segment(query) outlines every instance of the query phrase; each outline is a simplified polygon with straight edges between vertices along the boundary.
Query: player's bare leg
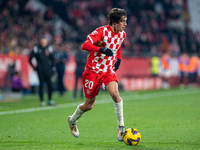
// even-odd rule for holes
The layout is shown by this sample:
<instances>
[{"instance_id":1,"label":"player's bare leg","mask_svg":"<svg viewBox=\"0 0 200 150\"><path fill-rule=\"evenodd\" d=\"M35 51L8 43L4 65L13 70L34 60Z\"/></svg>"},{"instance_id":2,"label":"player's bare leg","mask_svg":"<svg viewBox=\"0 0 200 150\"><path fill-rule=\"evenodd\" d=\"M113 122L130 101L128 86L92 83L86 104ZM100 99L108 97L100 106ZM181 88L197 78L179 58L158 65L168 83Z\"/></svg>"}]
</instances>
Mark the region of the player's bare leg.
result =
<instances>
[{"instance_id":1,"label":"player's bare leg","mask_svg":"<svg viewBox=\"0 0 200 150\"><path fill-rule=\"evenodd\" d=\"M79 105L81 110L84 112L91 110L93 107L94 106L96 97L91 98L87 98L86 96L85 101L83 104Z\"/></svg>"},{"instance_id":2,"label":"player's bare leg","mask_svg":"<svg viewBox=\"0 0 200 150\"><path fill-rule=\"evenodd\" d=\"M72 135L76 136L74 137L79 137L80 133L79 135L79 131L77 127L77 120L87 111L92 109L94 105L95 101L95 97L91 98L85 98L85 102L82 104L78 105L76 110L75 111L73 115L68 117L68 121L69 125Z\"/></svg>"},{"instance_id":3,"label":"player's bare leg","mask_svg":"<svg viewBox=\"0 0 200 150\"><path fill-rule=\"evenodd\" d=\"M118 89L118 83L115 81L113 81L109 83L106 86L106 90L108 91L112 98L114 102L116 117L117 115L118 127L118 139L119 141L123 141L124 127L123 111L123 101L119 94Z\"/></svg>"}]
</instances>

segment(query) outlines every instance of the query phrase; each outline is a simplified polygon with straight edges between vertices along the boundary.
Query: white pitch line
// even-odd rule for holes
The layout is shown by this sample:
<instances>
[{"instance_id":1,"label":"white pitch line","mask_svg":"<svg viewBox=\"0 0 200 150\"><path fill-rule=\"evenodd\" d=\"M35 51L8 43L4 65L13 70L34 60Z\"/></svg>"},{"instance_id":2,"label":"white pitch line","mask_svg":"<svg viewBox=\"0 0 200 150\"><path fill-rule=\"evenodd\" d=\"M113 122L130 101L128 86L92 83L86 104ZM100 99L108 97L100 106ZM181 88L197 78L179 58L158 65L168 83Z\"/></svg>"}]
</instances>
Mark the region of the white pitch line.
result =
<instances>
[{"instance_id":1,"label":"white pitch line","mask_svg":"<svg viewBox=\"0 0 200 150\"><path fill-rule=\"evenodd\" d=\"M163 97L167 97L183 95L190 94L200 93L200 91L198 90L181 90L177 91L167 91L155 93L141 94L137 94L130 96L122 96L123 100L125 101L136 100L140 100ZM76 103L61 104L54 107L50 106L44 107L31 108L18 110L8 111L0 112L0 115L14 114L21 113L33 112L47 110L57 109L61 108L74 107L80 104L82 102L74 102ZM106 99L102 99L98 100L98 98L95 103L96 104L104 104L113 102L110 97ZM130 99L131 98L133 99Z\"/></svg>"}]
</instances>

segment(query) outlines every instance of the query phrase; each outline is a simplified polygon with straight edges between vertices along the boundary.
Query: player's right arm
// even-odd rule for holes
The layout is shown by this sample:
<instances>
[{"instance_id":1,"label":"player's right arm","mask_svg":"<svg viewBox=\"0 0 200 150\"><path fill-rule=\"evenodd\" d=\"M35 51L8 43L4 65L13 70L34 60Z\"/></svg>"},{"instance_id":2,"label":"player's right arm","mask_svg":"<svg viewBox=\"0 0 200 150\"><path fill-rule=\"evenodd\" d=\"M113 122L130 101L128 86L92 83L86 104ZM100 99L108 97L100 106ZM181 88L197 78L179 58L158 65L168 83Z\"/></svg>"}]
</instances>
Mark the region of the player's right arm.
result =
<instances>
[{"instance_id":1,"label":"player's right arm","mask_svg":"<svg viewBox=\"0 0 200 150\"><path fill-rule=\"evenodd\" d=\"M92 33L88 35L87 40L82 44L81 48L84 50L95 52L100 52L108 56L112 56L113 54L113 52L108 48L98 46L98 45L102 40L102 36L103 38L102 34L103 34L101 29L97 28L97 29L92 32Z\"/></svg>"},{"instance_id":2,"label":"player's right arm","mask_svg":"<svg viewBox=\"0 0 200 150\"><path fill-rule=\"evenodd\" d=\"M99 52L100 47L98 46L93 45L89 39L88 39L82 44L81 48L84 50L96 52Z\"/></svg>"}]
</instances>

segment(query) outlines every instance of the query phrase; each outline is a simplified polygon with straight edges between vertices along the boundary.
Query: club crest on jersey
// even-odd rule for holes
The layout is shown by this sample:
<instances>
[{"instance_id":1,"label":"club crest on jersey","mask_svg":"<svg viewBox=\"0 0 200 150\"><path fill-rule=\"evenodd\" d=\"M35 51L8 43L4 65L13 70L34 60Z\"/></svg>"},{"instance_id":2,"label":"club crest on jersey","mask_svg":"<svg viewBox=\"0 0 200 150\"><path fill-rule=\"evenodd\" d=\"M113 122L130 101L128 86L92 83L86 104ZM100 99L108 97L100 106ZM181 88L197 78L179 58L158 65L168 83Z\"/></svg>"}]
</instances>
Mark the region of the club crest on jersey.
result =
<instances>
[{"instance_id":1,"label":"club crest on jersey","mask_svg":"<svg viewBox=\"0 0 200 150\"><path fill-rule=\"evenodd\" d=\"M92 32L91 35L99 34L98 33L96 30Z\"/></svg>"},{"instance_id":2,"label":"club crest on jersey","mask_svg":"<svg viewBox=\"0 0 200 150\"><path fill-rule=\"evenodd\" d=\"M90 94L90 90L87 89L86 92L89 96Z\"/></svg>"}]
</instances>

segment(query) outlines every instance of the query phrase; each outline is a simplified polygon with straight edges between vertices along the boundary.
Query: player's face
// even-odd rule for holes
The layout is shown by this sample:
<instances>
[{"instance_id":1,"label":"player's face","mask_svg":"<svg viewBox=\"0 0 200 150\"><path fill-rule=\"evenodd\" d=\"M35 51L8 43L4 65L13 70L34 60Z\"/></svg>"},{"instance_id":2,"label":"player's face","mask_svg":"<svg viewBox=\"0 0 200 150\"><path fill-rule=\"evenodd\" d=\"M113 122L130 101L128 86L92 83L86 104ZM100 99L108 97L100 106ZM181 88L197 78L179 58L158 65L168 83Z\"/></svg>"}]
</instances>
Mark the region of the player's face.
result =
<instances>
[{"instance_id":1,"label":"player's face","mask_svg":"<svg viewBox=\"0 0 200 150\"><path fill-rule=\"evenodd\" d=\"M122 16L120 20L119 19L119 23L114 23L114 27L115 33L117 33L121 31L125 31L124 30L127 25L127 17L126 16Z\"/></svg>"}]
</instances>

